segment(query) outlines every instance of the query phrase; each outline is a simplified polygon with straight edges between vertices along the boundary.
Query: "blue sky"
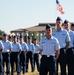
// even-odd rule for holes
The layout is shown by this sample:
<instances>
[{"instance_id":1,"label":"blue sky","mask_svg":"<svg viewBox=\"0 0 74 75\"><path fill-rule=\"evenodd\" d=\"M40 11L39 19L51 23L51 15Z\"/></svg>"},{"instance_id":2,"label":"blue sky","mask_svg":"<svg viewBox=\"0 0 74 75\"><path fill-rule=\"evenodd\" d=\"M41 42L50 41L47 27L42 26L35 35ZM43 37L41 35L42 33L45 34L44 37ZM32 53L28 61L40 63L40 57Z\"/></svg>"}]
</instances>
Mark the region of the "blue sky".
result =
<instances>
[{"instance_id":1,"label":"blue sky","mask_svg":"<svg viewBox=\"0 0 74 75\"><path fill-rule=\"evenodd\" d=\"M61 15L59 11L56 10L56 0L0 0L0 30L2 30L8 33L12 30L21 28L25 28L37 25L39 23L51 22L55 22L56 17L59 16L63 19L63 21L66 19L70 21L70 22L74 22L74 10L73 8L74 4L74 0L59 0L59 1L61 5L64 9L65 10L65 14L63 15Z\"/></svg>"}]
</instances>

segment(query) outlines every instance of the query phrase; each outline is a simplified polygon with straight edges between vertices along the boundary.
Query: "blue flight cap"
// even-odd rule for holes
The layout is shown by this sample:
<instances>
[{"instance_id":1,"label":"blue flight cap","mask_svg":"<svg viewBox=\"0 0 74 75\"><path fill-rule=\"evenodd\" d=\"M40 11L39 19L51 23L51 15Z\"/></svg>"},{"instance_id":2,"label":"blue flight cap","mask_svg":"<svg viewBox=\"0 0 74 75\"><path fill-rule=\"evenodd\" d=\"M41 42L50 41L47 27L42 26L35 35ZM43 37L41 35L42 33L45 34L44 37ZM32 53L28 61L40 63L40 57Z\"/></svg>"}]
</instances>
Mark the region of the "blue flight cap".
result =
<instances>
[{"instance_id":1,"label":"blue flight cap","mask_svg":"<svg viewBox=\"0 0 74 75\"><path fill-rule=\"evenodd\" d=\"M38 38L34 38L34 41L38 40L36 39Z\"/></svg>"},{"instance_id":2,"label":"blue flight cap","mask_svg":"<svg viewBox=\"0 0 74 75\"><path fill-rule=\"evenodd\" d=\"M17 36L13 36L13 38L17 38Z\"/></svg>"},{"instance_id":3,"label":"blue flight cap","mask_svg":"<svg viewBox=\"0 0 74 75\"><path fill-rule=\"evenodd\" d=\"M59 17L57 17L56 21L61 20L61 21L63 20Z\"/></svg>"},{"instance_id":4,"label":"blue flight cap","mask_svg":"<svg viewBox=\"0 0 74 75\"><path fill-rule=\"evenodd\" d=\"M52 28L50 24L47 24L46 27L46 29L51 28Z\"/></svg>"},{"instance_id":5,"label":"blue flight cap","mask_svg":"<svg viewBox=\"0 0 74 75\"><path fill-rule=\"evenodd\" d=\"M67 20L64 21L65 24L70 22Z\"/></svg>"},{"instance_id":6,"label":"blue flight cap","mask_svg":"<svg viewBox=\"0 0 74 75\"><path fill-rule=\"evenodd\" d=\"M9 36L9 39L12 39L12 36Z\"/></svg>"},{"instance_id":7,"label":"blue flight cap","mask_svg":"<svg viewBox=\"0 0 74 75\"><path fill-rule=\"evenodd\" d=\"M30 36L28 36L28 39L32 39L32 37Z\"/></svg>"},{"instance_id":8,"label":"blue flight cap","mask_svg":"<svg viewBox=\"0 0 74 75\"><path fill-rule=\"evenodd\" d=\"M17 39L20 39L19 35L18 37L17 35Z\"/></svg>"},{"instance_id":9,"label":"blue flight cap","mask_svg":"<svg viewBox=\"0 0 74 75\"><path fill-rule=\"evenodd\" d=\"M23 38L23 36L20 36L20 38Z\"/></svg>"},{"instance_id":10,"label":"blue flight cap","mask_svg":"<svg viewBox=\"0 0 74 75\"><path fill-rule=\"evenodd\" d=\"M4 36L8 36L5 32L3 35Z\"/></svg>"},{"instance_id":11,"label":"blue flight cap","mask_svg":"<svg viewBox=\"0 0 74 75\"><path fill-rule=\"evenodd\" d=\"M74 26L74 23L72 23L71 26Z\"/></svg>"}]
</instances>

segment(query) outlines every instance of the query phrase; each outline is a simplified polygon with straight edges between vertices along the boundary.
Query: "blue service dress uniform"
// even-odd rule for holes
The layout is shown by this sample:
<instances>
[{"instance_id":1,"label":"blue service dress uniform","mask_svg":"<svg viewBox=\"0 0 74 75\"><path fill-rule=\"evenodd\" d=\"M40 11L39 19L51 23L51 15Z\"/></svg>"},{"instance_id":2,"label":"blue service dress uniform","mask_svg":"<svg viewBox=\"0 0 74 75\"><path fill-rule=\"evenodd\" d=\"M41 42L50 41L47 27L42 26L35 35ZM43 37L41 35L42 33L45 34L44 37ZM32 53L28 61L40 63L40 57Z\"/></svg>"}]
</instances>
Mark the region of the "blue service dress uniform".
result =
<instances>
[{"instance_id":1,"label":"blue service dress uniform","mask_svg":"<svg viewBox=\"0 0 74 75\"><path fill-rule=\"evenodd\" d=\"M4 48L3 44L4 43L0 42L0 75L4 75L3 72L3 60L2 51Z\"/></svg>"},{"instance_id":2,"label":"blue service dress uniform","mask_svg":"<svg viewBox=\"0 0 74 75\"><path fill-rule=\"evenodd\" d=\"M29 60L30 58L31 68L33 73L34 69L34 52L33 54L34 50L34 44L33 43L29 43L27 44L28 46L27 58L25 59L27 59L26 62L27 62L26 67L26 72L28 72L28 68Z\"/></svg>"},{"instance_id":3,"label":"blue service dress uniform","mask_svg":"<svg viewBox=\"0 0 74 75\"><path fill-rule=\"evenodd\" d=\"M67 61L68 67L68 75L74 75L74 55L73 57L74 53L74 32L72 30L68 30L68 32L70 36L71 41L70 42L69 46L66 52Z\"/></svg>"},{"instance_id":4,"label":"blue service dress uniform","mask_svg":"<svg viewBox=\"0 0 74 75\"><path fill-rule=\"evenodd\" d=\"M16 42L15 44L13 41L12 46L11 59L11 75L14 75L14 61L16 65L17 75L20 75L20 52L22 49L20 43Z\"/></svg>"},{"instance_id":5,"label":"blue service dress uniform","mask_svg":"<svg viewBox=\"0 0 74 75\"><path fill-rule=\"evenodd\" d=\"M40 62L39 55L39 51L40 47L39 49L39 44L34 45L35 49L34 50L34 68L35 66L35 61L36 63L38 72L40 68Z\"/></svg>"},{"instance_id":6,"label":"blue service dress uniform","mask_svg":"<svg viewBox=\"0 0 74 75\"><path fill-rule=\"evenodd\" d=\"M21 70L22 68L23 66L23 75L26 71L26 52L28 49L28 47L26 43L25 42L21 42L23 43L20 43L22 50L21 54L20 55L20 60Z\"/></svg>"},{"instance_id":7,"label":"blue service dress uniform","mask_svg":"<svg viewBox=\"0 0 74 75\"><path fill-rule=\"evenodd\" d=\"M58 40L54 37L53 36L49 39L48 40L46 36L44 37L40 40L40 48L42 51L42 55L40 67L40 75L47 75L48 71L50 74L51 75L55 75L56 73L56 60L55 56L56 50L59 50L60 48L60 46Z\"/></svg>"},{"instance_id":8,"label":"blue service dress uniform","mask_svg":"<svg viewBox=\"0 0 74 75\"><path fill-rule=\"evenodd\" d=\"M11 45L10 41L6 40L6 41L3 40L2 42L4 46L4 49L2 55L3 53L3 67L4 65L4 61L6 64L6 71L7 75L10 74L10 49L12 49L12 43Z\"/></svg>"},{"instance_id":9,"label":"blue service dress uniform","mask_svg":"<svg viewBox=\"0 0 74 75\"><path fill-rule=\"evenodd\" d=\"M61 75L66 75L66 49L65 51L66 42L70 42L70 37L68 32L66 32L68 31L62 28L61 29L59 32L57 29L54 30L52 35L58 39L60 46L60 53L59 57L57 61L57 75L58 75L58 61L60 63L61 69Z\"/></svg>"}]
</instances>

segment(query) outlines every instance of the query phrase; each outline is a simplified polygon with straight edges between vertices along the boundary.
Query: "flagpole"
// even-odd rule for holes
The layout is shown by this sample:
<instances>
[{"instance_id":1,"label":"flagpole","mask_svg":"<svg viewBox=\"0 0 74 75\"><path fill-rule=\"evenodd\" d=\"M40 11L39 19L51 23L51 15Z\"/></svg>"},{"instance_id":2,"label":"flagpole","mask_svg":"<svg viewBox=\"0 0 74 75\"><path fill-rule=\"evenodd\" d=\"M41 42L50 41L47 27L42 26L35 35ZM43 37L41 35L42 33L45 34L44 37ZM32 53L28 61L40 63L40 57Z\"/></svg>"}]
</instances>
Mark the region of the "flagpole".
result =
<instances>
[{"instance_id":1,"label":"flagpole","mask_svg":"<svg viewBox=\"0 0 74 75\"><path fill-rule=\"evenodd\" d=\"M57 18L57 10L56 7L57 5L55 1L55 23L56 23L56 18ZM56 25L55 25L55 28L56 28ZM56 1L56 0L55 0Z\"/></svg>"},{"instance_id":2,"label":"flagpole","mask_svg":"<svg viewBox=\"0 0 74 75\"><path fill-rule=\"evenodd\" d=\"M56 4L55 6L55 21L57 17L57 13Z\"/></svg>"}]
</instances>

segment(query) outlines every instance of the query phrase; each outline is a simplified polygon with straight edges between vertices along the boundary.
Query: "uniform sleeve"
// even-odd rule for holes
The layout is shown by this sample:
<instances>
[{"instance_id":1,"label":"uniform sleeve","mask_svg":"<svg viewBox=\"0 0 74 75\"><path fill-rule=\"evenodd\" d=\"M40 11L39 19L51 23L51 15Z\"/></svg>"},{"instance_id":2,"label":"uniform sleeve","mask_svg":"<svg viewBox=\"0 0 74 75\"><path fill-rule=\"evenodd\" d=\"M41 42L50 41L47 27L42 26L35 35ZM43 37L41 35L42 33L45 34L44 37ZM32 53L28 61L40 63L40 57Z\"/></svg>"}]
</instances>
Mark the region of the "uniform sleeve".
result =
<instances>
[{"instance_id":1,"label":"uniform sleeve","mask_svg":"<svg viewBox=\"0 0 74 75\"><path fill-rule=\"evenodd\" d=\"M26 43L25 42L25 47L27 51L28 49L28 47Z\"/></svg>"},{"instance_id":2,"label":"uniform sleeve","mask_svg":"<svg viewBox=\"0 0 74 75\"><path fill-rule=\"evenodd\" d=\"M42 40L40 40L39 50L40 49L44 48L42 46Z\"/></svg>"},{"instance_id":3,"label":"uniform sleeve","mask_svg":"<svg viewBox=\"0 0 74 75\"><path fill-rule=\"evenodd\" d=\"M66 31L67 35L66 33L66 40L64 41L69 42L71 41L69 33Z\"/></svg>"},{"instance_id":4,"label":"uniform sleeve","mask_svg":"<svg viewBox=\"0 0 74 75\"><path fill-rule=\"evenodd\" d=\"M2 42L0 42L0 49L3 49L4 47Z\"/></svg>"},{"instance_id":5,"label":"uniform sleeve","mask_svg":"<svg viewBox=\"0 0 74 75\"><path fill-rule=\"evenodd\" d=\"M35 50L34 43L32 46L32 50Z\"/></svg>"},{"instance_id":6,"label":"uniform sleeve","mask_svg":"<svg viewBox=\"0 0 74 75\"><path fill-rule=\"evenodd\" d=\"M19 50L22 50L22 48L20 44L18 44L19 46Z\"/></svg>"},{"instance_id":7,"label":"uniform sleeve","mask_svg":"<svg viewBox=\"0 0 74 75\"><path fill-rule=\"evenodd\" d=\"M55 50L60 50L60 45L58 40L56 38Z\"/></svg>"},{"instance_id":8,"label":"uniform sleeve","mask_svg":"<svg viewBox=\"0 0 74 75\"><path fill-rule=\"evenodd\" d=\"M73 48L74 46L74 32L73 34Z\"/></svg>"},{"instance_id":9,"label":"uniform sleeve","mask_svg":"<svg viewBox=\"0 0 74 75\"><path fill-rule=\"evenodd\" d=\"M38 45L38 52L40 49L40 45Z\"/></svg>"},{"instance_id":10,"label":"uniform sleeve","mask_svg":"<svg viewBox=\"0 0 74 75\"><path fill-rule=\"evenodd\" d=\"M12 48L12 44L13 43L9 42L10 46L10 48Z\"/></svg>"}]
</instances>

